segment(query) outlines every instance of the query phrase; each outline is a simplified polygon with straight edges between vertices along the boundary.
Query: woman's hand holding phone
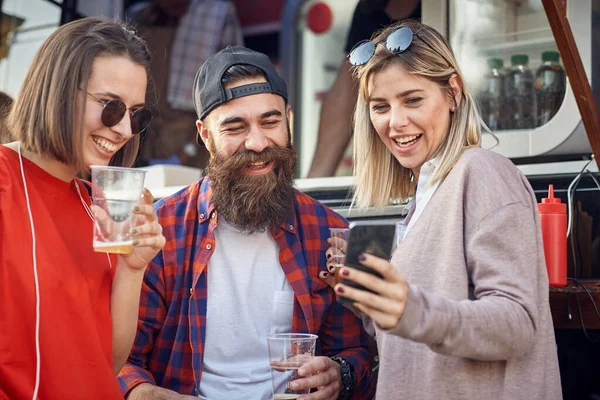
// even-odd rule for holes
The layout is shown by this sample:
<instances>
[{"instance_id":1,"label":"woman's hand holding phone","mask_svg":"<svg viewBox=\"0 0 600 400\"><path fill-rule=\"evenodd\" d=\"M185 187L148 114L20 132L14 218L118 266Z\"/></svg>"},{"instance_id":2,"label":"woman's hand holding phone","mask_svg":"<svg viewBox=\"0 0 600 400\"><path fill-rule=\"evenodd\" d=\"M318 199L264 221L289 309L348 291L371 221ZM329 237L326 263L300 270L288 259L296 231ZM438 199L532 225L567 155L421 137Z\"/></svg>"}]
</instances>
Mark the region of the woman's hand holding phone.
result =
<instances>
[{"instance_id":1,"label":"woman's hand holding phone","mask_svg":"<svg viewBox=\"0 0 600 400\"><path fill-rule=\"evenodd\" d=\"M379 273L383 278L354 268L342 267L337 274L346 281L350 281L363 287L368 290L361 290L343 283L337 283L334 288L337 295L343 297L357 309L368 316L383 329L391 329L397 326L405 310L408 291L408 285L402 273L395 268L389 261L369 254L363 253L358 257L358 261L363 265Z\"/></svg>"},{"instance_id":2,"label":"woman's hand holding phone","mask_svg":"<svg viewBox=\"0 0 600 400\"><path fill-rule=\"evenodd\" d=\"M341 303L351 305L368 316L383 329L391 329L397 325L404 312L408 290L408 286L404 277L388 260L391 253L394 241L395 224L389 221L364 221L352 222L348 244L341 238L328 239L328 243L332 246L327 251L327 272L321 272L319 277L333 287ZM346 255L345 266L340 268L334 268L334 248L341 248ZM334 246L333 240L341 241Z\"/></svg>"}]
</instances>

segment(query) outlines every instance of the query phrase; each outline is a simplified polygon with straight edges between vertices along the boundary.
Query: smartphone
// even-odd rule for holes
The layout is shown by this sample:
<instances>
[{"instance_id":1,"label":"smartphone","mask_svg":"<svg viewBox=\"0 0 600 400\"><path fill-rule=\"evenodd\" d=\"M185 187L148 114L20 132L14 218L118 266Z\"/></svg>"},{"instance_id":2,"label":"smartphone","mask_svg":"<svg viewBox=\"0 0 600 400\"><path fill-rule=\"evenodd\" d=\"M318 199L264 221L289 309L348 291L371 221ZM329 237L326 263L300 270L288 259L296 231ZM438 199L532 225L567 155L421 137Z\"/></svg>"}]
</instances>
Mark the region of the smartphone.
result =
<instances>
[{"instance_id":1,"label":"smartphone","mask_svg":"<svg viewBox=\"0 0 600 400\"><path fill-rule=\"evenodd\" d=\"M358 260L359 255L363 253L371 254L384 259L389 260L394 245L396 226L395 221L385 220L380 221L357 221L350 223L350 231L347 246L345 265L374 275L383 278L380 274L372 269L361 264ZM360 285L342 278L341 282L346 285L363 290L368 290ZM344 302L343 296L340 301Z\"/></svg>"}]
</instances>

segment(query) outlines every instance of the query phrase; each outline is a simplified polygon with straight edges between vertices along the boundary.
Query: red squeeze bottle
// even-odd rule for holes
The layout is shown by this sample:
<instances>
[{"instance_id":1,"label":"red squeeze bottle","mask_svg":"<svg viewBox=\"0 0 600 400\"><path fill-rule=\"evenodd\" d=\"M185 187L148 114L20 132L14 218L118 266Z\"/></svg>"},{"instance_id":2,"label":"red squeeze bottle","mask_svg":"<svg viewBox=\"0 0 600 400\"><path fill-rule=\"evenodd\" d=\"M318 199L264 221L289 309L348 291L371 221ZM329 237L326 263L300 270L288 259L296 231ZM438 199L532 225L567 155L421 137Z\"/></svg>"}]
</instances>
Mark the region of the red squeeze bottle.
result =
<instances>
[{"instance_id":1,"label":"red squeeze bottle","mask_svg":"<svg viewBox=\"0 0 600 400\"><path fill-rule=\"evenodd\" d=\"M540 217L544 248L545 258L550 286L566 286L567 282L567 239L566 235L567 229L567 223L566 204L561 202L560 198L555 198L553 184L549 185L548 197L542 199L542 203L538 203L538 208Z\"/></svg>"}]
</instances>

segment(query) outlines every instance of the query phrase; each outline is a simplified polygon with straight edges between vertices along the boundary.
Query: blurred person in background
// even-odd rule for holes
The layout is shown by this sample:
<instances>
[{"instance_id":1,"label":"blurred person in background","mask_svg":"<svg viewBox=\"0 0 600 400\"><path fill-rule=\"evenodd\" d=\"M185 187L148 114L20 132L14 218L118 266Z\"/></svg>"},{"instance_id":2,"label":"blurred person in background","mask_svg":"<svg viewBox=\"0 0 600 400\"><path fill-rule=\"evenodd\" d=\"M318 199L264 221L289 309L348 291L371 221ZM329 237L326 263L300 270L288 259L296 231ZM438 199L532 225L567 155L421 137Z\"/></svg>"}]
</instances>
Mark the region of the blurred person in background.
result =
<instances>
[{"instance_id":1,"label":"blurred person in background","mask_svg":"<svg viewBox=\"0 0 600 400\"><path fill-rule=\"evenodd\" d=\"M195 122L197 118L191 99L194 75L208 57L229 45L242 45L243 41L241 29L233 2L228 0L156 0L154 1L139 1L129 6L126 14L137 26L140 35L147 41L152 57L150 69L158 100L156 104L151 105L154 115L151 126L142 139L139 164L181 164L204 169L208 160L208 152L203 145L196 142L196 131Z\"/></svg>"},{"instance_id":2,"label":"blurred person in background","mask_svg":"<svg viewBox=\"0 0 600 400\"><path fill-rule=\"evenodd\" d=\"M8 143L12 141L10 132L8 128L6 120L10 112L13 103L13 99L7 94L3 92L0 92L0 144Z\"/></svg>"},{"instance_id":3,"label":"blurred person in background","mask_svg":"<svg viewBox=\"0 0 600 400\"><path fill-rule=\"evenodd\" d=\"M338 70L333 86L323 99L320 115L319 129L317 143L308 177L320 177L333 176L344 155L352 136L352 117L358 92L357 85L352 76L350 65L345 58ZM346 55L359 42L370 39L375 33L391 23L407 19L421 19L421 0L360 0L355 9L345 47Z\"/></svg>"}]
</instances>

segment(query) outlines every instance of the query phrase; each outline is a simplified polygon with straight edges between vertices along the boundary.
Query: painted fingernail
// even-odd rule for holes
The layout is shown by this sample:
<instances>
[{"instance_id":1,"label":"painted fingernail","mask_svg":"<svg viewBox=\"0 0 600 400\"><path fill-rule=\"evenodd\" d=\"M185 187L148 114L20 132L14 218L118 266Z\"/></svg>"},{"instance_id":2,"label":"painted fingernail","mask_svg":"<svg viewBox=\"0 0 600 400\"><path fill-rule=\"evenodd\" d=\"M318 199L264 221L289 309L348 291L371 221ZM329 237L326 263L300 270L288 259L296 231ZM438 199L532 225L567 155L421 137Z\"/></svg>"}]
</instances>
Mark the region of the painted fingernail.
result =
<instances>
[{"instance_id":1,"label":"painted fingernail","mask_svg":"<svg viewBox=\"0 0 600 400\"><path fill-rule=\"evenodd\" d=\"M137 229L132 229L131 232L132 235L135 235L137 233Z\"/></svg>"},{"instance_id":2,"label":"painted fingernail","mask_svg":"<svg viewBox=\"0 0 600 400\"><path fill-rule=\"evenodd\" d=\"M364 254L360 254L358 257L359 262L360 261L364 261L366 260L366 256Z\"/></svg>"},{"instance_id":3,"label":"painted fingernail","mask_svg":"<svg viewBox=\"0 0 600 400\"><path fill-rule=\"evenodd\" d=\"M136 206L134 209L136 212L140 210L139 206Z\"/></svg>"},{"instance_id":4,"label":"painted fingernail","mask_svg":"<svg viewBox=\"0 0 600 400\"><path fill-rule=\"evenodd\" d=\"M134 240L132 244L135 246L136 246L140 243L139 242L138 240Z\"/></svg>"},{"instance_id":5,"label":"painted fingernail","mask_svg":"<svg viewBox=\"0 0 600 400\"><path fill-rule=\"evenodd\" d=\"M344 293L344 291L343 287L339 287L335 290L339 293Z\"/></svg>"},{"instance_id":6,"label":"painted fingernail","mask_svg":"<svg viewBox=\"0 0 600 400\"><path fill-rule=\"evenodd\" d=\"M321 276L322 278L326 278L330 275L326 272L321 272Z\"/></svg>"},{"instance_id":7,"label":"painted fingernail","mask_svg":"<svg viewBox=\"0 0 600 400\"><path fill-rule=\"evenodd\" d=\"M329 266L327 267L329 271L329 272L333 272L335 268L334 266Z\"/></svg>"},{"instance_id":8,"label":"painted fingernail","mask_svg":"<svg viewBox=\"0 0 600 400\"><path fill-rule=\"evenodd\" d=\"M347 276L351 273L350 272L348 269L343 269L342 271L342 275Z\"/></svg>"},{"instance_id":9,"label":"painted fingernail","mask_svg":"<svg viewBox=\"0 0 600 400\"><path fill-rule=\"evenodd\" d=\"M331 254L327 254L327 259L329 259L333 256Z\"/></svg>"}]
</instances>

